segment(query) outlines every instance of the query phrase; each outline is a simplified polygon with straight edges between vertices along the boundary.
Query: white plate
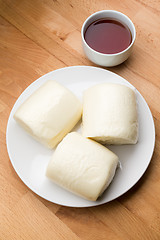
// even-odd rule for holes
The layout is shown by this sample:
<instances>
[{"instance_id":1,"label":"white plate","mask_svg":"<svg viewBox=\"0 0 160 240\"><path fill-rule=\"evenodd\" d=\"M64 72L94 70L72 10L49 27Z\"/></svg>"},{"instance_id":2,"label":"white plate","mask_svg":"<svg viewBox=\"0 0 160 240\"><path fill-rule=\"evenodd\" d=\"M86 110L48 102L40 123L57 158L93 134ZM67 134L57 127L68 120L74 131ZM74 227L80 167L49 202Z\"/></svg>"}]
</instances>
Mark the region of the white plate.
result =
<instances>
[{"instance_id":1,"label":"white plate","mask_svg":"<svg viewBox=\"0 0 160 240\"><path fill-rule=\"evenodd\" d=\"M74 67L69 67L56 70L41 77L30 85L20 96L16 102L12 110L8 121L6 137L8 153L12 164L19 177L31 190L43 198L55 203L66 206L77 207L83 207L94 206L106 203L118 197L130 189L140 178L148 167L153 153L155 141L155 130L152 115L147 104L141 94L136 90L139 120L139 139L137 144L135 145L109 146L108 148L118 155L122 166L117 169L116 174L111 184L100 199L96 202L88 201L73 194L61 188L46 178L45 173L46 167L50 158L54 151L55 150L49 150L34 140L13 120L13 115L16 110L28 96L32 94L41 84L50 79L57 81L71 90L82 100L83 91L93 85L105 82L108 82L124 84L130 87L134 88L131 84L121 77L109 71L100 68L84 66L76 66ZM80 123L75 129L80 132Z\"/></svg>"}]
</instances>

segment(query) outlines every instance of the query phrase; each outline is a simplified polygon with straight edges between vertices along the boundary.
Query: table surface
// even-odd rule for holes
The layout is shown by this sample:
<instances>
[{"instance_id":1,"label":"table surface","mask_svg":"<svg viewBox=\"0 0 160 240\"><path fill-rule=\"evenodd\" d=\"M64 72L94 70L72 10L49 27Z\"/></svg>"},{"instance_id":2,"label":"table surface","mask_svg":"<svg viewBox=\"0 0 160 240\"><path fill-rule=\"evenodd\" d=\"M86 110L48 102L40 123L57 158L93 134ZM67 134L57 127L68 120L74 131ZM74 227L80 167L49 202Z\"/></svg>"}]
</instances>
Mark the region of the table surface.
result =
<instances>
[{"instance_id":1,"label":"table surface","mask_svg":"<svg viewBox=\"0 0 160 240\"><path fill-rule=\"evenodd\" d=\"M124 240L160 239L160 126L160 90L159 86L160 82L160 1L143 0L107 0L96 1L90 0L43 0L0 0L0 122L0 218L0 240L21 239L64 239L87 240L92 239L97 240L101 239ZM81 44L81 37L80 33L83 22L90 14L103 9L112 9L120 11L129 16L135 25L137 32L136 42L131 56L126 62L116 67L108 68L126 79L139 90L147 102L153 115L156 129L156 141L155 150L150 164L146 172L137 184L125 194L117 199L101 206L89 208L72 208L60 206L49 202L36 195L23 184L12 167L6 150L6 131L7 121L11 110L16 100L25 88L40 76L53 70L68 66L83 65L96 66L84 56Z\"/></svg>"}]
</instances>

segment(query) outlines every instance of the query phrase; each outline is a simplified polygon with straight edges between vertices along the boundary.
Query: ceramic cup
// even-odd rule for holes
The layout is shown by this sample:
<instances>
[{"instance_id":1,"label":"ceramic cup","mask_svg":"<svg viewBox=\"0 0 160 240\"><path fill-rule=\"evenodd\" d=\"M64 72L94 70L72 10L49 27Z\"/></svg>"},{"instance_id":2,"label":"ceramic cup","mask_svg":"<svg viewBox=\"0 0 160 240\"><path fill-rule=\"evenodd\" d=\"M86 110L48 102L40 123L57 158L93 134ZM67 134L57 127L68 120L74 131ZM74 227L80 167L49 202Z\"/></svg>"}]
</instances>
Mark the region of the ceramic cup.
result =
<instances>
[{"instance_id":1,"label":"ceramic cup","mask_svg":"<svg viewBox=\"0 0 160 240\"><path fill-rule=\"evenodd\" d=\"M122 63L123 62L130 56L135 40L136 36L136 32L135 27L133 23L127 16L120 12L113 10L102 10L91 15L87 18L83 24L81 31L82 43L83 48L86 55L91 61L98 65L109 67L115 66ZM130 45L124 50L120 52L113 54L104 54L96 51L91 48L86 42L84 38L84 34L88 26L93 22L100 19L104 19L102 18L108 18L113 19L119 21L124 24L128 26L132 35L132 41Z\"/></svg>"}]
</instances>

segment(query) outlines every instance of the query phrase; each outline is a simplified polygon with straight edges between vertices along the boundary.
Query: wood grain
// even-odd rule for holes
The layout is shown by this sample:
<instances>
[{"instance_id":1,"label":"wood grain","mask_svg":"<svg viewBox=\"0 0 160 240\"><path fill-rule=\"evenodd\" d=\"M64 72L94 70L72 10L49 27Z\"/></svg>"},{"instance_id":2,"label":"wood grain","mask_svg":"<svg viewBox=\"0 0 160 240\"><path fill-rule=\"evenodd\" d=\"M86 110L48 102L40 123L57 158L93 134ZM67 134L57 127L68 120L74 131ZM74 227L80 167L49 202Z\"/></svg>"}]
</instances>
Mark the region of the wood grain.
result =
<instances>
[{"instance_id":1,"label":"wood grain","mask_svg":"<svg viewBox=\"0 0 160 240\"><path fill-rule=\"evenodd\" d=\"M160 125L160 58L160 18L160 0L153 1L149 0L123 0L102 0L98 1L84 0L57 0L53 1L49 0L0 0L0 154L0 240L21 239L64 239L87 240L91 239L98 240L102 239L129 240L156 240L160 239ZM102 9L114 9L122 12L130 17L136 26L137 35L133 53L127 61L119 66L108 69L118 74L126 79L137 88L146 100L153 114L156 130L156 145L150 166L139 182L128 192L116 200L98 207L81 209L63 207L49 202L39 197L24 185L15 172L8 157L6 146L6 127L10 112L17 98L29 84L47 72L67 66L80 65L94 65L85 56L82 49L80 32L83 22L90 14Z\"/></svg>"}]
</instances>

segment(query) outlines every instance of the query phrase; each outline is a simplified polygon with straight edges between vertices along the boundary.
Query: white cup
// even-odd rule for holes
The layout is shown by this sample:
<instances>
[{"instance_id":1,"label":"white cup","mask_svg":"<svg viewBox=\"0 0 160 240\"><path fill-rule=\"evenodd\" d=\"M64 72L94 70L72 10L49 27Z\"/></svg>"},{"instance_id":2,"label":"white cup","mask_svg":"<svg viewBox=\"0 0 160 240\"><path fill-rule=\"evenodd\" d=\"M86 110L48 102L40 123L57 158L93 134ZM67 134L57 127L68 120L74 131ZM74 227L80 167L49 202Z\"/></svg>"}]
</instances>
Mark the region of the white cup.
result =
<instances>
[{"instance_id":1,"label":"white cup","mask_svg":"<svg viewBox=\"0 0 160 240\"><path fill-rule=\"evenodd\" d=\"M135 41L136 36L136 32L135 27L133 23L127 16L120 12L113 10L102 10L91 15L87 18L83 24L81 31L82 43L83 48L86 55L89 59L90 60L96 64L103 66L110 67L115 66L122 63L123 62L130 56L133 45ZM123 24L127 25L130 30L132 37L132 41L130 45L124 50L120 52L113 54L104 54L94 50L87 44L84 38L84 35L86 30L89 25L95 21L101 19L105 19L103 18L107 18L116 20L122 23Z\"/></svg>"}]
</instances>

